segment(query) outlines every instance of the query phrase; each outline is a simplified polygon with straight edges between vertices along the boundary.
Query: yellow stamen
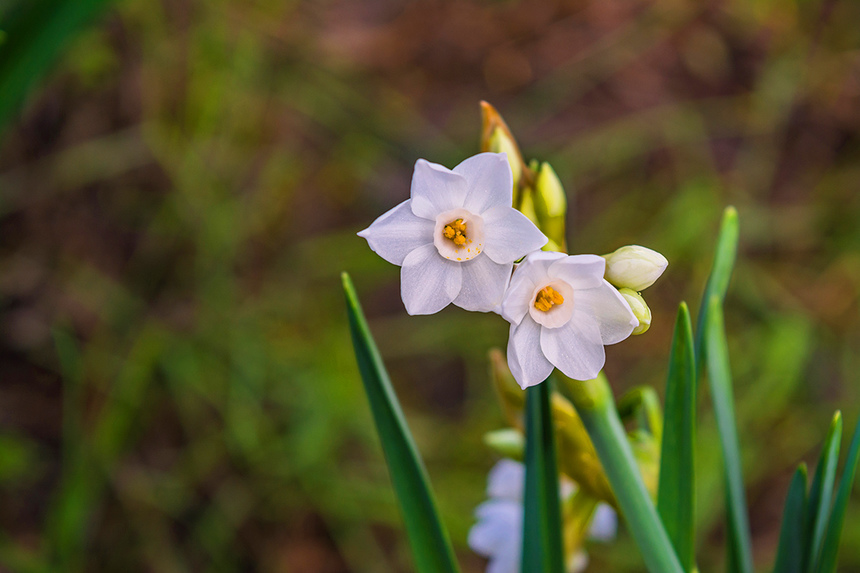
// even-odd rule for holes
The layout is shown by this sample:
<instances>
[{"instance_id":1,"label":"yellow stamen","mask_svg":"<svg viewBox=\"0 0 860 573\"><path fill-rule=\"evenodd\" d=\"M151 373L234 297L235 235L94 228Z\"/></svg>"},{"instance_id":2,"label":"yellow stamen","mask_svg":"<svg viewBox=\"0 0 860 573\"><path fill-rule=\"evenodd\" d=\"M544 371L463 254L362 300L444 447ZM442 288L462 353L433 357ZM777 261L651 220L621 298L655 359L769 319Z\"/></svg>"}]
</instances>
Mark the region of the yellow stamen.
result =
<instances>
[{"instance_id":1,"label":"yellow stamen","mask_svg":"<svg viewBox=\"0 0 860 573\"><path fill-rule=\"evenodd\" d=\"M467 227L463 219L456 219L444 227L443 232L443 236L453 242L456 247L462 247L467 242L468 238L466 234Z\"/></svg>"},{"instance_id":2,"label":"yellow stamen","mask_svg":"<svg viewBox=\"0 0 860 573\"><path fill-rule=\"evenodd\" d=\"M564 301L562 295L550 286L547 286L538 293L535 299L534 306L539 310L545 312L549 311L554 305L561 305Z\"/></svg>"}]
</instances>

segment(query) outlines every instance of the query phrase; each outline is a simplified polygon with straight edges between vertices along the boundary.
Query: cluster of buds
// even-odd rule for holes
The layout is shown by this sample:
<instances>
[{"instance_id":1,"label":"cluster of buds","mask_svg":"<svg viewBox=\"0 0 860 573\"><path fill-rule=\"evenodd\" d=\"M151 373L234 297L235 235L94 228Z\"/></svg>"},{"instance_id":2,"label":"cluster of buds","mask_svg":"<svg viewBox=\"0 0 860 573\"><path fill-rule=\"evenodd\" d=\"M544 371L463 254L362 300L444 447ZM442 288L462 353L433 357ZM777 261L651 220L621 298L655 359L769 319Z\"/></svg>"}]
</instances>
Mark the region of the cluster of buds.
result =
<instances>
[{"instance_id":1,"label":"cluster of buds","mask_svg":"<svg viewBox=\"0 0 860 573\"><path fill-rule=\"evenodd\" d=\"M551 164L533 159L527 165L513 135L504 120L494 107L486 102L481 102L482 120L481 152L505 153L510 164L513 177L513 207L528 217L547 236L548 242L542 249L546 251L566 252L566 242L565 219L567 208L566 193Z\"/></svg>"},{"instance_id":2,"label":"cluster of buds","mask_svg":"<svg viewBox=\"0 0 860 573\"><path fill-rule=\"evenodd\" d=\"M482 117L481 151L506 153L513 176L513 207L527 216L549 238L542 250L566 252L566 238L565 221L567 206L566 193L551 164L533 159L527 164L513 135L503 118L491 104L481 101ZM669 264L667 259L656 251L637 245L627 245L604 257L606 261L605 279L619 290L640 323L631 334L638 335L648 331L651 323L651 311L641 294L642 290L653 284Z\"/></svg>"},{"instance_id":3,"label":"cluster of buds","mask_svg":"<svg viewBox=\"0 0 860 573\"><path fill-rule=\"evenodd\" d=\"M668 264L667 259L661 254L646 247L635 245L626 245L609 254L603 256L606 261L605 279L611 284L616 287L627 302L639 322L639 326L634 329L632 334L637 335L645 332L650 328L651 320L651 311L641 294L644 289L650 286L661 276Z\"/></svg>"}]
</instances>

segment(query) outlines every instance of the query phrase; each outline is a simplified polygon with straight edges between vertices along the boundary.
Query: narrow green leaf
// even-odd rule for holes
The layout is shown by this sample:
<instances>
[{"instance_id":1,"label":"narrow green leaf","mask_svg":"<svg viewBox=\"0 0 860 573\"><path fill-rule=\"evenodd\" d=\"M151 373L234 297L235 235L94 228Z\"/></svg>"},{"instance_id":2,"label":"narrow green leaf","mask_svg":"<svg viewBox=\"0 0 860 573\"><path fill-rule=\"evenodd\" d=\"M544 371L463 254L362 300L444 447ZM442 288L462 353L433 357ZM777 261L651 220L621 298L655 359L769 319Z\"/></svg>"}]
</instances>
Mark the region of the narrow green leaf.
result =
<instances>
[{"instance_id":1,"label":"narrow green leaf","mask_svg":"<svg viewBox=\"0 0 860 573\"><path fill-rule=\"evenodd\" d=\"M804 516L804 539L803 572L810 573L815 571L823 542L829 516L841 441L842 423L841 414L838 410L834 415L830 429L824 443L822 452L817 465L809 495L809 499Z\"/></svg>"},{"instance_id":2,"label":"narrow green leaf","mask_svg":"<svg viewBox=\"0 0 860 573\"><path fill-rule=\"evenodd\" d=\"M721 300L715 293L708 302L708 311L705 317L707 328L704 335L706 365L724 461L724 475L726 491L726 509L728 520L728 570L732 573L753 573L750 534L736 424L732 383Z\"/></svg>"},{"instance_id":3,"label":"narrow green leaf","mask_svg":"<svg viewBox=\"0 0 860 573\"><path fill-rule=\"evenodd\" d=\"M664 428L661 449L658 495L658 511L679 558L686 571L692 571L695 567L695 477L694 464L696 413L696 375L693 336L689 312L686 303L681 303L677 316L668 371L664 412Z\"/></svg>"},{"instance_id":4,"label":"narrow green leaf","mask_svg":"<svg viewBox=\"0 0 860 573\"><path fill-rule=\"evenodd\" d=\"M707 328L708 304L712 297L717 296L721 302L724 300L728 287L736 257L739 234L738 214L735 208L730 206L724 210L719 232L714 260L701 302L697 319L697 325L695 339L695 354L698 366L702 364L703 339Z\"/></svg>"},{"instance_id":5,"label":"narrow green leaf","mask_svg":"<svg viewBox=\"0 0 860 573\"><path fill-rule=\"evenodd\" d=\"M410 433L395 393L362 311L353 285L348 275L343 272L342 277L350 326L357 362L388 466L393 486L402 510L407 533L415 560L417 572L425 573L445 573L458 571L447 532L441 522L426 472Z\"/></svg>"},{"instance_id":6,"label":"narrow green leaf","mask_svg":"<svg viewBox=\"0 0 860 573\"><path fill-rule=\"evenodd\" d=\"M807 467L802 463L795 472L788 490L784 508L778 549L773 573L801 573L802 569L803 525L803 515L806 504Z\"/></svg>"},{"instance_id":7,"label":"narrow green leaf","mask_svg":"<svg viewBox=\"0 0 860 573\"><path fill-rule=\"evenodd\" d=\"M839 489L832 510L818 568L818 573L834 573L836 569L836 560L846 511L854 480L860 454L860 422L855 427L845 466L840 481Z\"/></svg>"},{"instance_id":8,"label":"narrow green leaf","mask_svg":"<svg viewBox=\"0 0 860 573\"><path fill-rule=\"evenodd\" d=\"M680 573L684 571L644 483L616 409L611 390L602 372L597 379L588 381L575 381L559 375L561 390L573 403L591 438L618 502L619 507L629 529L641 552L647 568L652 573Z\"/></svg>"},{"instance_id":9,"label":"narrow green leaf","mask_svg":"<svg viewBox=\"0 0 860 573\"><path fill-rule=\"evenodd\" d=\"M27 94L47 72L67 44L70 38L100 13L110 0L28 0L19 2L2 14L3 41L0 45L0 120L0 130L18 109Z\"/></svg>"},{"instance_id":10,"label":"narrow green leaf","mask_svg":"<svg viewBox=\"0 0 860 573\"><path fill-rule=\"evenodd\" d=\"M551 379L527 389L526 401L526 448L525 455L526 477L524 495L524 507L522 572L564 573L564 557L561 533L561 522L558 483L559 477L556 460L554 430L549 400Z\"/></svg>"}]
</instances>

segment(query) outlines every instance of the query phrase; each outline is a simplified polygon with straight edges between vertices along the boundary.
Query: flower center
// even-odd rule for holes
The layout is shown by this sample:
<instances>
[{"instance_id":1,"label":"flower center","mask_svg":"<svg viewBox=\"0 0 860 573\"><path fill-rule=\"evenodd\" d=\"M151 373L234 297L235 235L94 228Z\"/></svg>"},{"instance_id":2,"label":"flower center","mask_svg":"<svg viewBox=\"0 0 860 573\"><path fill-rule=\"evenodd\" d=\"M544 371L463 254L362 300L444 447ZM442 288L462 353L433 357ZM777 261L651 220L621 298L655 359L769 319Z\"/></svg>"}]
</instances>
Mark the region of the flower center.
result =
<instances>
[{"instance_id":1,"label":"flower center","mask_svg":"<svg viewBox=\"0 0 860 573\"><path fill-rule=\"evenodd\" d=\"M454 244L457 248L461 248L466 242L468 238L466 234L467 226L461 217L452 221L443 228L443 236Z\"/></svg>"},{"instance_id":2,"label":"flower center","mask_svg":"<svg viewBox=\"0 0 860 573\"><path fill-rule=\"evenodd\" d=\"M550 286L546 286L538 292L534 302L534 307L540 311L547 312L555 306L563 304L564 300L563 296L557 291Z\"/></svg>"},{"instance_id":3,"label":"flower center","mask_svg":"<svg viewBox=\"0 0 860 573\"><path fill-rule=\"evenodd\" d=\"M447 260L460 263L469 261L480 255L484 246L483 218L462 208L458 208L440 213L436 218L434 229L433 241L440 255Z\"/></svg>"}]
</instances>

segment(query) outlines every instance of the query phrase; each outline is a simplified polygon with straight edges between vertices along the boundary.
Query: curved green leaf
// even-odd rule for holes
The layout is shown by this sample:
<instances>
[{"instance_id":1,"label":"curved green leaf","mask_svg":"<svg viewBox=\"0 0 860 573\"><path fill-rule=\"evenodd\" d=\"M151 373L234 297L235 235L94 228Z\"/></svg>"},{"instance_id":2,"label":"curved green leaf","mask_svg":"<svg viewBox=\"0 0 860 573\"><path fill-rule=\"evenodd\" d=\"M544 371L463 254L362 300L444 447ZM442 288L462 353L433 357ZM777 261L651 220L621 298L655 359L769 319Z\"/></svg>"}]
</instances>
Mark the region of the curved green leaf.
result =
<instances>
[{"instance_id":1,"label":"curved green leaf","mask_svg":"<svg viewBox=\"0 0 860 573\"><path fill-rule=\"evenodd\" d=\"M26 95L48 71L71 37L101 12L110 0L28 0L18 3L1 14L3 41L0 45L0 112L0 130L19 108Z\"/></svg>"},{"instance_id":2,"label":"curved green leaf","mask_svg":"<svg viewBox=\"0 0 860 573\"><path fill-rule=\"evenodd\" d=\"M664 411L664 427L661 450L657 509L680 560L686 571L692 571L695 567L695 478L694 463L696 415L696 378L694 348L689 311L685 303L681 303L676 321L668 372Z\"/></svg>"},{"instance_id":3,"label":"curved green leaf","mask_svg":"<svg viewBox=\"0 0 860 573\"><path fill-rule=\"evenodd\" d=\"M728 521L728 570L732 573L753 573L749 526L735 416L733 392L721 299L715 293L709 301L707 314L705 320L707 326L704 336L706 366L724 461L724 476L726 487L726 506Z\"/></svg>"},{"instance_id":4,"label":"curved green leaf","mask_svg":"<svg viewBox=\"0 0 860 573\"><path fill-rule=\"evenodd\" d=\"M368 327L352 283L348 275L343 273L342 278L346 301L350 327L359 369L386 459L394 488L402 510L407 533L415 560L417 570L422 573L446 573L458 571L448 535L441 522L426 472L410 433L392 385Z\"/></svg>"},{"instance_id":5,"label":"curved green leaf","mask_svg":"<svg viewBox=\"0 0 860 573\"><path fill-rule=\"evenodd\" d=\"M819 565L817 569L818 573L833 573L836 569L836 561L848 500L852 489L860 453L860 422L855 427L846 463L840 481L839 489L832 510L827 529Z\"/></svg>"},{"instance_id":6,"label":"curved green leaf","mask_svg":"<svg viewBox=\"0 0 860 573\"><path fill-rule=\"evenodd\" d=\"M525 455L526 477L524 495L524 507L522 573L538 571L549 573L564 573L564 555L562 543L559 491L558 487L559 475L557 467L554 432L549 397L551 380L527 389L526 404L526 446Z\"/></svg>"},{"instance_id":7,"label":"curved green leaf","mask_svg":"<svg viewBox=\"0 0 860 573\"><path fill-rule=\"evenodd\" d=\"M815 571L823 542L829 516L841 441L842 423L841 414L838 410L834 416L818 462L810 490L808 503L804 515L804 553L803 557L804 571L808 573Z\"/></svg>"},{"instance_id":8,"label":"curved green leaf","mask_svg":"<svg viewBox=\"0 0 860 573\"><path fill-rule=\"evenodd\" d=\"M702 363L703 340L707 327L708 304L712 297L717 296L721 302L724 300L728 287L736 257L739 234L739 227L738 214L735 208L730 206L725 209L722 218L717 243L715 255L710 274L702 297L698 315L695 339L695 354L698 365Z\"/></svg>"}]
</instances>

